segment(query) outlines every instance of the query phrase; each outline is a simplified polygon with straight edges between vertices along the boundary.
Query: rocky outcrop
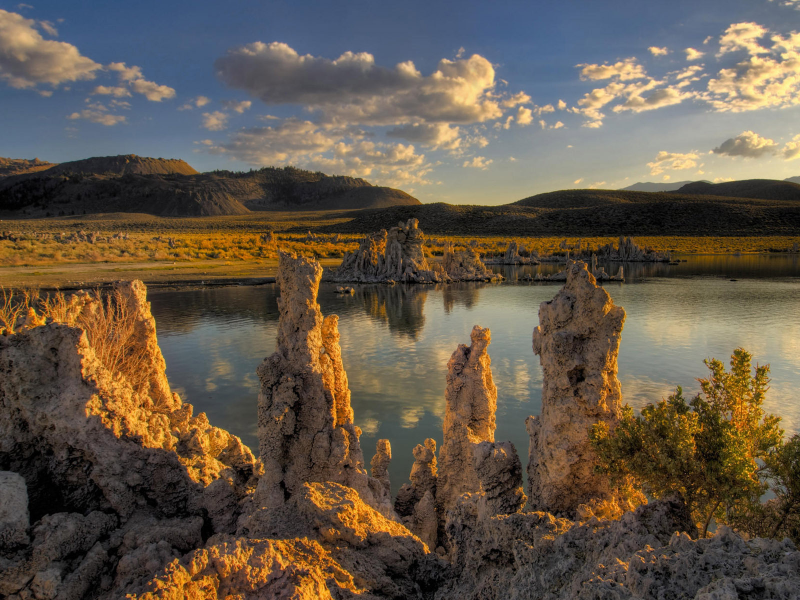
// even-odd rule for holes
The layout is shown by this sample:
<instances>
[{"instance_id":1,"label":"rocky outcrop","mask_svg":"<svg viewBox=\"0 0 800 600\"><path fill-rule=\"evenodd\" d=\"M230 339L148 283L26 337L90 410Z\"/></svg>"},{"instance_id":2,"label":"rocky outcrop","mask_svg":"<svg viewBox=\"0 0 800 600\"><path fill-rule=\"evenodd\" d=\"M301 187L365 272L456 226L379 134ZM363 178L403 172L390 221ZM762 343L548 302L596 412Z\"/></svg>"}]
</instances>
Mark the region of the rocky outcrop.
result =
<instances>
[{"instance_id":1,"label":"rocky outcrop","mask_svg":"<svg viewBox=\"0 0 800 600\"><path fill-rule=\"evenodd\" d=\"M0 472L0 553L5 553L15 550L17 547L27 545L29 541L28 530L30 523L29 518L27 488L24 479L16 473L10 472Z\"/></svg>"},{"instance_id":2,"label":"rocky outcrop","mask_svg":"<svg viewBox=\"0 0 800 600\"><path fill-rule=\"evenodd\" d=\"M331 280L338 282L358 282L375 283L396 282L419 283L439 283L451 280L441 266L435 263L429 264L424 254L424 234L418 224L418 220L412 218L405 223L401 222L387 232L383 230L365 237L355 252L346 252L339 268L331 274Z\"/></svg>"},{"instance_id":3,"label":"rocky outcrop","mask_svg":"<svg viewBox=\"0 0 800 600\"><path fill-rule=\"evenodd\" d=\"M445 393L446 406L443 427L443 442L438 459L438 478L436 496L437 508L442 521L446 511L454 507L459 496L464 493L479 491L480 485L474 463L475 446L483 442L493 442L496 425L497 391L492 378L491 363L487 350L491 340L490 330L476 326L472 329L470 346L460 344L448 362L447 385Z\"/></svg>"},{"instance_id":4,"label":"rocky outcrop","mask_svg":"<svg viewBox=\"0 0 800 600\"><path fill-rule=\"evenodd\" d=\"M658 252L646 247L641 247L636 244L632 237L628 237L620 236L616 249L612 243L600 247L598 252L605 260L628 262L670 262L670 252Z\"/></svg>"},{"instance_id":5,"label":"rocky outcrop","mask_svg":"<svg viewBox=\"0 0 800 600\"><path fill-rule=\"evenodd\" d=\"M452 243L448 242L445 246L443 256L442 267L449 278L454 281L495 281L501 279L498 275L489 270L481 260L478 252L470 247L462 251L454 251Z\"/></svg>"},{"instance_id":6,"label":"rocky outcrop","mask_svg":"<svg viewBox=\"0 0 800 600\"><path fill-rule=\"evenodd\" d=\"M588 441L588 429L596 423L604 422L613 427L621 415L621 392L617 374L617 358L625 311L614 304L607 292L598 285L583 262L573 262L568 265L566 283L553 299L540 305L539 314L540 325L533 331L533 352L539 356L543 371L542 412L539 417L529 417L526 423L530 437L528 473L528 494L533 508L567 516L573 515L580 505L593 501L613 499L613 492L606 479L593 473L595 458Z\"/></svg>"},{"instance_id":7,"label":"rocky outcrop","mask_svg":"<svg viewBox=\"0 0 800 600\"><path fill-rule=\"evenodd\" d=\"M429 438L422 444L417 446L413 449L414 461L410 476L410 484L405 484L400 488L394 505L397 513L406 527L415 534L433 550L437 547L439 523L436 512L435 501L438 475L435 440Z\"/></svg>"},{"instance_id":8,"label":"rocky outcrop","mask_svg":"<svg viewBox=\"0 0 800 600\"><path fill-rule=\"evenodd\" d=\"M393 511L382 483L367 474L359 441L360 431L354 424L347 378L342 362L336 315L324 318L316 301L322 269L316 261L280 253L277 282L280 292L278 300L279 318L276 352L264 360L257 370L261 385L258 406L258 430L261 461L264 465L264 473L259 482L255 500L260 507L279 508L307 482L335 482L355 489L367 503L389 515Z\"/></svg>"},{"instance_id":9,"label":"rocky outcrop","mask_svg":"<svg viewBox=\"0 0 800 600\"><path fill-rule=\"evenodd\" d=\"M10 553L0 576L0 594L42 598L83 598L91 587L111 594L139 577L152 575L152 569L202 543L202 532L232 532L256 484L261 466L238 438L210 425L204 414L192 417L192 407L170 391L150 312L141 281L117 286L111 303L121 303L114 315L123 321L109 323L96 313L106 307L90 294L76 295L54 312L59 318L97 328L91 338L97 340L101 330L113 338L127 341L113 358L105 347L91 345L85 329L55 321L45 324L34 312L17 334L0 336L0 362L5 366L0 384L0 468L12 471L24 478L27 498L24 507L32 523L30 544L20 544ZM125 361L135 356L140 373L135 387L125 374ZM114 364L121 370L109 372L108 365Z\"/></svg>"},{"instance_id":10,"label":"rocky outcrop","mask_svg":"<svg viewBox=\"0 0 800 600\"><path fill-rule=\"evenodd\" d=\"M591 254L591 265L590 272L596 281L624 281L624 271L622 266L619 266L617 273L613 275L606 273L604 267L597 266L597 254ZM533 281L562 282L567 282L570 265L573 261L567 260L567 268L562 271L549 275L543 275L539 272L533 277L529 279Z\"/></svg>"}]
</instances>

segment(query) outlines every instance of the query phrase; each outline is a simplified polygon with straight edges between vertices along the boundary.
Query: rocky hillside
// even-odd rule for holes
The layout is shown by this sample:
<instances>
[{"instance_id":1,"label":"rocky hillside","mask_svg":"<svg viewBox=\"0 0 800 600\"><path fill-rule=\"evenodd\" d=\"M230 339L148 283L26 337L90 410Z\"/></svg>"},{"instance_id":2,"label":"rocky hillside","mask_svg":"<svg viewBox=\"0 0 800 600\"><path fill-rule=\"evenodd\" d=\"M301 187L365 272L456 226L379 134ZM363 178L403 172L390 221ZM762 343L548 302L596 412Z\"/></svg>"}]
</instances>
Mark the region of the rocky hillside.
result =
<instances>
[{"instance_id":1,"label":"rocky hillside","mask_svg":"<svg viewBox=\"0 0 800 600\"><path fill-rule=\"evenodd\" d=\"M627 191L661 192L676 191L685 185L695 183L691 181L681 181L677 182L665 183L643 182L639 182L624 188L620 190Z\"/></svg>"},{"instance_id":2,"label":"rocky hillside","mask_svg":"<svg viewBox=\"0 0 800 600\"><path fill-rule=\"evenodd\" d=\"M245 214L253 210L318 210L380 208L397 205L419 205L419 201L401 190L375 186L362 179L328 175L291 168L268 168L247 172L216 171L208 173L199 173L182 160L126 156L93 158L56 165L39 172L22 173L0 179L0 210L34 217L117 212L134 212L165 216L212 216Z\"/></svg>"},{"instance_id":3,"label":"rocky hillside","mask_svg":"<svg viewBox=\"0 0 800 600\"><path fill-rule=\"evenodd\" d=\"M40 161L37 157L31 160L25 159L17 159L0 157L0 178L9 176L44 171L56 165L45 161Z\"/></svg>"}]
</instances>

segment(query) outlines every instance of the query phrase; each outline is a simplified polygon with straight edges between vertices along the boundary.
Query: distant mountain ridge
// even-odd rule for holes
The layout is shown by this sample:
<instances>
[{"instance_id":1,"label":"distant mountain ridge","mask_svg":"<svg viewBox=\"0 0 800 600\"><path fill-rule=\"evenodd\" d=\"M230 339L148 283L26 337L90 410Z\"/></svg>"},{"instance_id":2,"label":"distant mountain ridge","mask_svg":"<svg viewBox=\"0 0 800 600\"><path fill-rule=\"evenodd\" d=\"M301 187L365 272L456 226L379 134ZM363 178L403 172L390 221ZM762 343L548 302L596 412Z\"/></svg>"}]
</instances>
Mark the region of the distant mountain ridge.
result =
<instances>
[{"instance_id":1,"label":"distant mountain ridge","mask_svg":"<svg viewBox=\"0 0 800 600\"><path fill-rule=\"evenodd\" d=\"M396 205L419 205L419 200L400 190L376 186L362 179L343 176L331 176L290 167L278 168L270 167L248 172L219 171L199 173L183 160L141 157L134 154L108 157L97 157L50 166L44 170L25 172L0 178L0 210L13 211L33 216L126 212L138 212L164 216L212 216L245 214L253 210L330 210L386 207Z\"/></svg>"},{"instance_id":2,"label":"distant mountain ridge","mask_svg":"<svg viewBox=\"0 0 800 600\"><path fill-rule=\"evenodd\" d=\"M734 198L749 198L769 200L795 200L800 201L800 184L789 181L762 179L751 179L713 184L706 182L692 182L678 189L678 193L696 195L710 195Z\"/></svg>"},{"instance_id":3,"label":"distant mountain ridge","mask_svg":"<svg viewBox=\"0 0 800 600\"><path fill-rule=\"evenodd\" d=\"M663 192L675 191L686 185L695 182L687 180L687 181L657 183L653 182L638 182L630 186L620 189L624 191Z\"/></svg>"},{"instance_id":4,"label":"distant mountain ridge","mask_svg":"<svg viewBox=\"0 0 800 600\"><path fill-rule=\"evenodd\" d=\"M16 159L0 157L0 178L9 176L36 172L46 170L54 166L56 164L44 161L40 161L37 157L31 160L27 159Z\"/></svg>"}]
</instances>

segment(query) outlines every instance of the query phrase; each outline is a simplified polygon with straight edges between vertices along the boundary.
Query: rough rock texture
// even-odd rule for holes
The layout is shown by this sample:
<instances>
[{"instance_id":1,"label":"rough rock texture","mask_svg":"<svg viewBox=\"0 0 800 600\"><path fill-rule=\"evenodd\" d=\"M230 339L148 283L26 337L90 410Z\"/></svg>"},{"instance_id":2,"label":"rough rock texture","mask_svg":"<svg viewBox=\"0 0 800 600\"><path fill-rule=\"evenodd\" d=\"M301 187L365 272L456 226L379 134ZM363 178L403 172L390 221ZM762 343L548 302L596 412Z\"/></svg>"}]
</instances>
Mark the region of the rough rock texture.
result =
<instances>
[{"instance_id":1,"label":"rough rock texture","mask_svg":"<svg viewBox=\"0 0 800 600\"><path fill-rule=\"evenodd\" d=\"M422 445L418 445L412 450L415 459L410 476L410 484L405 484L399 489L395 504L395 510L406 526L432 549L436 548L439 527L435 504L437 477L436 441L428 437Z\"/></svg>"},{"instance_id":2,"label":"rough rock texture","mask_svg":"<svg viewBox=\"0 0 800 600\"><path fill-rule=\"evenodd\" d=\"M24 479L16 473L1 471L0 476L0 553L12 551L19 546L27 545L29 541L27 531L30 524L28 508L28 499L27 490Z\"/></svg>"},{"instance_id":3,"label":"rough rock texture","mask_svg":"<svg viewBox=\"0 0 800 600\"><path fill-rule=\"evenodd\" d=\"M484 265L480 258L480 254L472 248L468 248L462 251L454 251L452 243L448 242L445 247L442 264L444 270L449 278L454 281L487 281L498 280L499 276L494 273Z\"/></svg>"},{"instance_id":4,"label":"rough rock texture","mask_svg":"<svg viewBox=\"0 0 800 600\"><path fill-rule=\"evenodd\" d=\"M255 498L258 506L275 508L281 506L307 482L334 482L354 488L372 506L389 515L393 511L382 483L367 474L359 441L360 430L354 425L346 374L342 365L337 322L339 317L331 316L324 320L316 300L322 269L316 261L280 253L277 281L281 295L278 300L279 318L276 352L264 360L257 370L261 385L258 404L258 425L260 454L264 467Z\"/></svg>"},{"instance_id":5,"label":"rough rock texture","mask_svg":"<svg viewBox=\"0 0 800 600\"><path fill-rule=\"evenodd\" d=\"M446 530L451 539L453 574L436 592L436 599L450 598L498 600L509 598L544 599L636 599L695 598L699 599L796 598L800 584L800 554L789 541L757 539L747 542L723 526L714 537L693 541L686 532L696 536L696 530L683 501L676 497L642 506L618 520L602 521L595 518L580 524L542 512L518 513L505 516L490 516L483 494L474 494L464 498L449 516Z\"/></svg>"},{"instance_id":6,"label":"rough rock texture","mask_svg":"<svg viewBox=\"0 0 800 600\"><path fill-rule=\"evenodd\" d=\"M474 447L474 466L480 486L480 490L485 493L485 500L488 511L492 514L508 514L517 512L523 507L527 499L522 489L522 471L521 462L514 446L510 441L503 442L482 442Z\"/></svg>"},{"instance_id":7,"label":"rough rock texture","mask_svg":"<svg viewBox=\"0 0 800 600\"><path fill-rule=\"evenodd\" d=\"M0 595L43 598L83 598L89 589L112 593L202 543L201 529L209 534L236 530L236 522L257 482L261 466L238 438L211 426L203 413L192 418L192 407L170 392L163 370L163 357L158 349L153 321L140 281L119 288L134 323L129 351L140 357L145 370L136 390L121 373L109 373L82 329L55 322L42 325L34 318L17 334L0 336L0 468L15 472L24 479L28 493L23 512L30 514L32 542L4 552L8 561L0 566ZM96 310L98 303L86 294L69 303L64 317L74 321L68 313ZM19 510L13 509L17 519L23 518Z\"/></svg>"},{"instance_id":8,"label":"rough rock texture","mask_svg":"<svg viewBox=\"0 0 800 600\"><path fill-rule=\"evenodd\" d=\"M617 374L617 359L625 312L622 308L614 305L607 292L597 285L584 262L572 262L568 265L566 283L553 299L540 305L539 314L540 325L533 331L533 352L539 356L543 371L542 412L540 417L529 417L526 423L530 439L528 472L529 482L528 494L532 508L569 516L573 516L579 505L593 501L612 499L613 494L605 479L593 473L594 457L588 441L588 430L594 423L605 422L613 427L621 415L621 392Z\"/></svg>"},{"instance_id":9,"label":"rough rock texture","mask_svg":"<svg viewBox=\"0 0 800 600\"><path fill-rule=\"evenodd\" d=\"M476 492L481 489L474 463L475 445L485 441L493 442L496 423L497 391L492 378L490 358L487 351L491 338L490 330L476 325L471 332L471 346L460 344L448 362L447 385L445 394L446 408L443 426L443 442L438 459L438 479L436 493L436 505L442 521L447 510L453 508L459 496L466 492Z\"/></svg>"},{"instance_id":10,"label":"rough rock texture","mask_svg":"<svg viewBox=\"0 0 800 600\"><path fill-rule=\"evenodd\" d=\"M599 254L608 260L616 261L637 262L670 262L670 252L660 252L638 246L634 241L632 237L626 237L620 236L617 248L611 243L604 246L599 249Z\"/></svg>"},{"instance_id":11,"label":"rough rock texture","mask_svg":"<svg viewBox=\"0 0 800 600\"><path fill-rule=\"evenodd\" d=\"M345 253L341 265L331 276L333 281L342 282L367 282L374 283L386 282L439 283L451 280L441 266L435 263L429 264L424 254L424 233L419 228L417 219L410 219L405 223L401 222L387 232L383 230L365 237L356 251Z\"/></svg>"}]
</instances>

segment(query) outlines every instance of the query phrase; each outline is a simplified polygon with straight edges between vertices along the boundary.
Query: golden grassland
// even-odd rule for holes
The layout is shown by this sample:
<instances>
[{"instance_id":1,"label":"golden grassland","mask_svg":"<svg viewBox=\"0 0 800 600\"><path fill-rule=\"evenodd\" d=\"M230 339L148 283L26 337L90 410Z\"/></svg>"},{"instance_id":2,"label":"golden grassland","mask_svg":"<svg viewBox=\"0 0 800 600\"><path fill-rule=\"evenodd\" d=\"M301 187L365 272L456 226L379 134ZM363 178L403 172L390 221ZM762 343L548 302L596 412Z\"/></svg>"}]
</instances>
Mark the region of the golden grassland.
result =
<instances>
[{"instance_id":1,"label":"golden grassland","mask_svg":"<svg viewBox=\"0 0 800 600\"><path fill-rule=\"evenodd\" d=\"M279 249L322 259L326 265L336 265L346 252L356 249L363 234L325 235L297 233L348 220L347 210L303 213L259 213L247 216L167 219L145 215L95 215L67 218L0 221L0 250L0 285L18 285L23 282L57 285L61 282L97 282L134 277L149 280L261 277L274 274ZM787 252L800 242L798 236L727 237L636 236L636 243L658 251L670 251L676 254L711 254ZM441 256L447 243L451 243L458 249L470 243L485 257L502 255L511 240L540 255L563 254L562 241L573 247L580 240L583 247L595 248L618 241L616 237L520 237L515 235L483 237L427 235L426 252L431 256ZM263 235L273 231L274 241Z\"/></svg>"}]
</instances>

